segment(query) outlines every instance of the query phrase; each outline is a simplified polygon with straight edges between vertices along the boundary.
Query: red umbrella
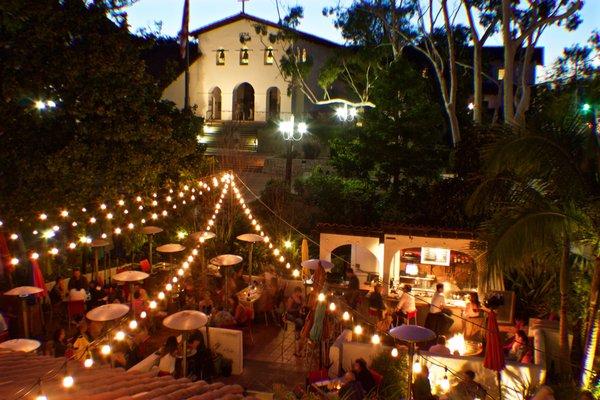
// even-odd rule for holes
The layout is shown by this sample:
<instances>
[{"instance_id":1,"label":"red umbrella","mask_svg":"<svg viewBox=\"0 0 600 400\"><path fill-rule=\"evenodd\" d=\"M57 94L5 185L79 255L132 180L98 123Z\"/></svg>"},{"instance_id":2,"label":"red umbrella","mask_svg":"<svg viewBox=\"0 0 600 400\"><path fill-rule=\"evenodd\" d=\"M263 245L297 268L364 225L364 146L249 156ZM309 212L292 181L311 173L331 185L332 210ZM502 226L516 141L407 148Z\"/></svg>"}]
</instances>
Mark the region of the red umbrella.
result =
<instances>
[{"instance_id":1,"label":"red umbrella","mask_svg":"<svg viewBox=\"0 0 600 400\"><path fill-rule=\"evenodd\" d=\"M38 263L36 259L31 259L32 270L33 280L33 286L37 287L43 290L35 295L39 298L44 298L47 294L47 290L44 278Z\"/></svg>"},{"instance_id":2,"label":"red umbrella","mask_svg":"<svg viewBox=\"0 0 600 400\"><path fill-rule=\"evenodd\" d=\"M492 310L487 313L487 321L486 344L484 363L484 367L497 372L497 376L500 396L501 396L501 372L505 367L505 362L502 345L501 344L498 324L495 311Z\"/></svg>"}]
</instances>

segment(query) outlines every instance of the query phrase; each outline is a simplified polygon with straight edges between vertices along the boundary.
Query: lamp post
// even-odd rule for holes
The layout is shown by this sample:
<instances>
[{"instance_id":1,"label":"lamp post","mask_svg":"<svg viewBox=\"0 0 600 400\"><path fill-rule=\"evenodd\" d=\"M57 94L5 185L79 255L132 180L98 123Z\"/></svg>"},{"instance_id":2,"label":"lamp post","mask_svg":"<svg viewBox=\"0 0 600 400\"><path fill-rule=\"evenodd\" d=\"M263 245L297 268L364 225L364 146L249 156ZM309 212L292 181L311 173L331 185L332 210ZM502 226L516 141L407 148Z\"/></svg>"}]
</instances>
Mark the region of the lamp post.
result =
<instances>
[{"instance_id":1,"label":"lamp post","mask_svg":"<svg viewBox=\"0 0 600 400\"><path fill-rule=\"evenodd\" d=\"M291 115L290 120L280 122L279 129L283 138L287 143L286 165L285 176L285 182L288 189L291 189L292 165L292 160L293 144L295 141L299 141L303 138L304 134L308 133L308 125L304 122L295 123L295 119L294 115Z\"/></svg>"}]
</instances>

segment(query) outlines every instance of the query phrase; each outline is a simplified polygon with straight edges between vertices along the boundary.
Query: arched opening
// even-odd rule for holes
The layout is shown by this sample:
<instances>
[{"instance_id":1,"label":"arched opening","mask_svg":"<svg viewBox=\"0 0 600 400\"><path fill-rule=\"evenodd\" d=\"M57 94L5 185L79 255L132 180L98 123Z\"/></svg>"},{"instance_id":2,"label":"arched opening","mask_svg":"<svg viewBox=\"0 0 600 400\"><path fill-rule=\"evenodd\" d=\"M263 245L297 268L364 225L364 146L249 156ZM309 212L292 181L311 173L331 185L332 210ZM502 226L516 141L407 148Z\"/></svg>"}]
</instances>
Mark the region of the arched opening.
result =
<instances>
[{"instance_id":1,"label":"arched opening","mask_svg":"<svg viewBox=\"0 0 600 400\"><path fill-rule=\"evenodd\" d=\"M384 278L379 273L379 262L376 256L367 248L358 244L344 244L338 246L331 251L331 260L336 267L333 272L343 273L345 266L353 268L355 273L358 275L361 282L368 282L372 280Z\"/></svg>"},{"instance_id":2,"label":"arched opening","mask_svg":"<svg viewBox=\"0 0 600 400\"><path fill-rule=\"evenodd\" d=\"M267 102L266 106L267 114L267 119L275 119L279 117L280 111L280 90L276 87L270 87L267 91Z\"/></svg>"},{"instance_id":3,"label":"arched opening","mask_svg":"<svg viewBox=\"0 0 600 400\"><path fill-rule=\"evenodd\" d=\"M207 120L221 120L221 103L222 105L221 96L221 91L219 87L215 87L210 91L209 96L207 114Z\"/></svg>"},{"instance_id":4,"label":"arched opening","mask_svg":"<svg viewBox=\"0 0 600 400\"><path fill-rule=\"evenodd\" d=\"M235 87L233 94L233 120L244 121L254 121L254 106L255 102L254 97L254 89L249 83L245 82Z\"/></svg>"}]
</instances>

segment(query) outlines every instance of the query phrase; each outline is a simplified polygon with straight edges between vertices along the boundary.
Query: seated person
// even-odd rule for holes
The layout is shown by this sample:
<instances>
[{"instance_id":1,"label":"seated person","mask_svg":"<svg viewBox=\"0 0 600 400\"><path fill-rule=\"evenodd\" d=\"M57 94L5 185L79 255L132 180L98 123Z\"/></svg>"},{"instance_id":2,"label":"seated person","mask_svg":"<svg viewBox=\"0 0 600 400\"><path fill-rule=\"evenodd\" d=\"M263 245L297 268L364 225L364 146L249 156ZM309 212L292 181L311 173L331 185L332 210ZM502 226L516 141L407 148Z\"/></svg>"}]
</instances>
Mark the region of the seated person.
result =
<instances>
[{"instance_id":1,"label":"seated person","mask_svg":"<svg viewBox=\"0 0 600 400\"><path fill-rule=\"evenodd\" d=\"M487 397L487 393L481 385L475 381L475 372L471 370L466 370L463 377L456 386L454 386L450 392L449 398L453 400L470 400L478 398L483 399Z\"/></svg>"},{"instance_id":2,"label":"seated person","mask_svg":"<svg viewBox=\"0 0 600 400\"><path fill-rule=\"evenodd\" d=\"M173 375L175 374L176 360L176 355L178 347L177 340L175 336L169 336L166 341L160 352L159 367L159 371L158 376Z\"/></svg>"},{"instance_id":3,"label":"seated person","mask_svg":"<svg viewBox=\"0 0 600 400\"><path fill-rule=\"evenodd\" d=\"M87 297L87 293L84 288L83 288L79 282L76 282L70 290L69 293L68 300L71 301L85 301Z\"/></svg>"},{"instance_id":4,"label":"seated person","mask_svg":"<svg viewBox=\"0 0 600 400\"><path fill-rule=\"evenodd\" d=\"M189 348L189 354L193 354L189 358L189 369L190 375L193 375L197 379L205 380L213 377L215 373L212 354L210 350L205 346L204 337L200 332L194 332L188 340Z\"/></svg>"},{"instance_id":5,"label":"seated person","mask_svg":"<svg viewBox=\"0 0 600 400\"><path fill-rule=\"evenodd\" d=\"M149 312L148 307L146 303L142 298L142 294L140 290L136 289L133 294L133 298L132 307L134 314L138 318L142 311L144 311Z\"/></svg>"},{"instance_id":6,"label":"seated person","mask_svg":"<svg viewBox=\"0 0 600 400\"><path fill-rule=\"evenodd\" d=\"M235 271L234 274L235 292L238 292L242 290L248 286L248 284L243 278L243 268L240 267L240 268Z\"/></svg>"},{"instance_id":7,"label":"seated person","mask_svg":"<svg viewBox=\"0 0 600 400\"><path fill-rule=\"evenodd\" d=\"M279 286L277 277L273 276L269 281L269 282L266 286L266 290L267 298L265 306L265 311L272 311L279 307L281 302Z\"/></svg>"},{"instance_id":8,"label":"seated person","mask_svg":"<svg viewBox=\"0 0 600 400\"><path fill-rule=\"evenodd\" d=\"M74 351L73 358L82 362L86 357L88 351L88 347L91 343L91 339L88 332L88 325L86 319L82 318L78 325L78 334L74 337L73 348Z\"/></svg>"},{"instance_id":9,"label":"seated person","mask_svg":"<svg viewBox=\"0 0 600 400\"><path fill-rule=\"evenodd\" d=\"M446 337L443 335L439 335L436 340L436 344L430 347L428 351L433 354L440 355L451 355L451 351L450 350L446 345Z\"/></svg>"},{"instance_id":10,"label":"seated person","mask_svg":"<svg viewBox=\"0 0 600 400\"><path fill-rule=\"evenodd\" d=\"M66 299L68 294L66 286L63 277L59 275L55 280L55 284L52 288L49 293L50 300L52 304L59 304Z\"/></svg>"},{"instance_id":11,"label":"seated person","mask_svg":"<svg viewBox=\"0 0 600 400\"><path fill-rule=\"evenodd\" d=\"M509 359L515 360L520 363L529 363L533 362L533 355L532 350L529 344L529 340L526 333L522 330L518 330L515 335L513 343L508 355Z\"/></svg>"},{"instance_id":12,"label":"seated person","mask_svg":"<svg viewBox=\"0 0 600 400\"><path fill-rule=\"evenodd\" d=\"M382 294L383 292L383 288L381 284L376 284L373 291L370 295L368 300L369 310L369 314L378 318L381 319L383 315L383 311L386 309L383 298Z\"/></svg>"},{"instance_id":13,"label":"seated person","mask_svg":"<svg viewBox=\"0 0 600 400\"><path fill-rule=\"evenodd\" d=\"M104 300L103 300L106 295L103 279L99 275L96 280L91 280L89 288L90 297L90 301L89 308L94 308L102 304Z\"/></svg>"},{"instance_id":14,"label":"seated person","mask_svg":"<svg viewBox=\"0 0 600 400\"><path fill-rule=\"evenodd\" d=\"M375 392L376 388L376 382L372 374L369 370L366 362L363 358L359 358L354 362L352 370L356 377L356 379L360 384L364 392L367 396Z\"/></svg>"},{"instance_id":15,"label":"seated person","mask_svg":"<svg viewBox=\"0 0 600 400\"><path fill-rule=\"evenodd\" d=\"M53 357L65 357L65 355L68 345L66 338L66 334L65 329L60 328L55 331L53 338L52 345L53 349Z\"/></svg>"},{"instance_id":16,"label":"seated person","mask_svg":"<svg viewBox=\"0 0 600 400\"><path fill-rule=\"evenodd\" d=\"M199 303L199 310L207 315L209 315L213 312L214 303L211 297L211 293L209 291L205 291L202 295L202 298Z\"/></svg>"},{"instance_id":17,"label":"seated person","mask_svg":"<svg viewBox=\"0 0 600 400\"><path fill-rule=\"evenodd\" d=\"M414 381L412 389L413 395L413 400L437 400L439 397L432 395L431 384L429 380L429 371L427 366L422 366L421 373L417 374Z\"/></svg>"},{"instance_id":18,"label":"seated person","mask_svg":"<svg viewBox=\"0 0 600 400\"><path fill-rule=\"evenodd\" d=\"M82 276L81 272L79 268L73 268L72 272L72 276L69 281L68 286L68 290L70 290L76 287L77 284L80 288L85 288L89 287L87 279L83 274Z\"/></svg>"},{"instance_id":19,"label":"seated person","mask_svg":"<svg viewBox=\"0 0 600 400\"><path fill-rule=\"evenodd\" d=\"M343 382L342 386L339 391L338 396L339 399L350 400L361 400L365 398L365 393L360 383L357 381L355 373L351 371L345 373L343 378Z\"/></svg>"},{"instance_id":20,"label":"seated person","mask_svg":"<svg viewBox=\"0 0 600 400\"><path fill-rule=\"evenodd\" d=\"M249 321L248 309L242 304L241 304L237 295L235 294L230 296L229 301L231 312L236 322L236 325L241 326L245 325Z\"/></svg>"},{"instance_id":21,"label":"seated person","mask_svg":"<svg viewBox=\"0 0 600 400\"><path fill-rule=\"evenodd\" d=\"M213 309L211 320L211 325L215 327L227 328L228 327L233 327L236 325L236 321L229 311L225 310L224 308L220 306Z\"/></svg>"},{"instance_id":22,"label":"seated person","mask_svg":"<svg viewBox=\"0 0 600 400\"><path fill-rule=\"evenodd\" d=\"M402 324L409 314L416 312L416 308L415 299L413 295L411 295L412 287L407 284L402 287L402 292L395 310L396 320L398 325Z\"/></svg>"}]
</instances>

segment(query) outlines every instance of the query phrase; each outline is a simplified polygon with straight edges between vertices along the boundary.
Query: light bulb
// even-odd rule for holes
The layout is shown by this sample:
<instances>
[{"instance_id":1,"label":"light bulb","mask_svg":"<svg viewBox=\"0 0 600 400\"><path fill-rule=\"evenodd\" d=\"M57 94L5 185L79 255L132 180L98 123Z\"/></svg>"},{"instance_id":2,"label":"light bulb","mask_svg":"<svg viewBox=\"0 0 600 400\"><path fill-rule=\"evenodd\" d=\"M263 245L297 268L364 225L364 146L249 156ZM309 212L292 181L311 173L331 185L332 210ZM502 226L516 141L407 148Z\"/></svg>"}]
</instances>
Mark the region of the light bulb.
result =
<instances>
[{"instance_id":1,"label":"light bulb","mask_svg":"<svg viewBox=\"0 0 600 400\"><path fill-rule=\"evenodd\" d=\"M43 213L39 215L39 219L42 220L42 221L47 219L48 218L47 214Z\"/></svg>"},{"instance_id":2,"label":"light bulb","mask_svg":"<svg viewBox=\"0 0 600 400\"><path fill-rule=\"evenodd\" d=\"M100 205L100 209L103 210L105 210L107 208L106 203L105 205L104 203Z\"/></svg>"},{"instance_id":3,"label":"light bulb","mask_svg":"<svg viewBox=\"0 0 600 400\"><path fill-rule=\"evenodd\" d=\"M58 225L54 225L52 228L52 230L56 232L60 230L60 227Z\"/></svg>"},{"instance_id":4,"label":"light bulb","mask_svg":"<svg viewBox=\"0 0 600 400\"><path fill-rule=\"evenodd\" d=\"M18 239L18 235L14 233L10 235L10 239L12 240L16 240Z\"/></svg>"},{"instance_id":5,"label":"light bulb","mask_svg":"<svg viewBox=\"0 0 600 400\"><path fill-rule=\"evenodd\" d=\"M189 265L190 265L188 261L185 261L182 263L182 267L185 271L185 269L189 269Z\"/></svg>"},{"instance_id":6,"label":"light bulb","mask_svg":"<svg viewBox=\"0 0 600 400\"><path fill-rule=\"evenodd\" d=\"M165 289L168 291L171 291L173 287L171 283L169 283L165 285Z\"/></svg>"},{"instance_id":7,"label":"light bulb","mask_svg":"<svg viewBox=\"0 0 600 400\"><path fill-rule=\"evenodd\" d=\"M397 348L393 348L391 351L391 356L395 358L398 357L399 353Z\"/></svg>"},{"instance_id":8,"label":"light bulb","mask_svg":"<svg viewBox=\"0 0 600 400\"><path fill-rule=\"evenodd\" d=\"M73 386L74 382L73 376L67 375L63 377L62 384L64 388L70 388Z\"/></svg>"},{"instance_id":9,"label":"light bulb","mask_svg":"<svg viewBox=\"0 0 600 400\"><path fill-rule=\"evenodd\" d=\"M137 329L138 325L138 324L136 320L131 320L129 323L129 327L132 331L133 330Z\"/></svg>"},{"instance_id":10,"label":"light bulb","mask_svg":"<svg viewBox=\"0 0 600 400\"><path fill-rule=\"evenodd\" d=\"M57 248L54 248L50 249L49 253L52 255L56 255L60 252L59 251Z\"/></svg>"},{"instance_id":11,"label":"light bulb","mask_svg":"<svg viewBox=\"0 0 600 400\"><path fill-rule=\"evenodd\" d=\"M361 325L356 325L353 330L356 335L361 335L363 333L363 329Z\"/></svg>"},{"instance_id":12,"label":"light bulb","mask_svg":"<svg viewBox=\"0 0 600 400\"><path fill-rule=\"evenodd\" d=\"M163 300L165 297L165 293L161 291L161 292L158 293L158 299Z\"/></svg>"},{"instance_id":13,"label":"light bulb","mask_svg":"<svg viewBox=\"0 0 600 400\"><path fill-rule=\"evenodd\" d=\"M92 367L93 363L94 363L92 358L91 357L87 357L84 362L84 366L85 368L89 368Z\"/></svg>"},{"instance_id":14,"label":"light bulb","mask_svg":"<svg viewBox=\"0 0 600 400\"><path fill-rule=\"evenodd\" d=\"M91 217L89 220L90 223L93 224L97 221L95 217Z\"/></svg>"},{"instance_id":15,"label":"light bulb","mask_svg":"<svg viewBox=\"0 0 600 400\"><path fill-rule=\"evenodd\" d=\"M33 252L31 255L31 259L33 260L37 260L39 258L39 254L37 252Z\"/></svg>"},{"instance_id":16,"label":"light bulb","mask_svg":"<svg viewBox=\"0 0 600 400\"><path fill-rule=\"evenodd\" d=\"M115 340L120 341L124 340L125 338L125 333L122 331L117 331L115 335Z\"/></svg>"},{"instance_id":17,"label":"light bulb","mask_svg":"<svg viewBox=\"0 0 600 400\"><path fill-rule=\"evenodd\" d=\"M163 210L162 212L162 216L165 217L169 214L168 213L167 210Z\"/></svg>"},{"instance_id":18,"label":"light bulb","mask_svg":"<svg viewBox=\"0 0 600 400\"><path fill-rule=\"evenodd\" d=\"M343 316L342 314L342 318L344 321L348 321L350 319L350 315L348 311L344 311Z\"/></svg>"},{"instance_id":19,"label":"light bulb","mask_svg":"<svg viewBox=\"0 0 600 400\"><path fill-rule=\"evenodd\" d=\"M111 353L111 349L110 345L106 344L104 344L101 348L101 354L105 355L109 355Z\"/></svg>"},{"instance_id":20,"label":"light bulb","mask_svg":"<svg viewBox=\"0 0 600 400\"><path fill-rule=\"evenodd\" d=\"M291 248L292 246L292 245L291 241L287 240L284 243L284 247L287 248Z\"/></svg>"},{"instance_id":21,"label":"light bulb","mask_svg":"<svg viewBox=\"0 0 600 400\"><path fill-rule=\"evenodd\" d=\"M118 205L120 206L124 206L125 202L123 199L121 199L118 201Z\"/></svg>"},{"instance_id":22,"label":"light bulb","mask_svg":"<svg viewBox=\"0 0 600 400\"><path fill-rule=\"evenodd\" d=\"M422 367L421 363L417 360L415 360L414 364L413 362L412 370L414 374L418 374L422 372Z\"/></svg>"},{"instance_id":23,"label":"light bulb","mask_svg":"<svg viewBox=\"0 0 600 400\"><path fill-rule=\"evenodd\" d=\"M184 271L181 267L177 272L178 276L182 276L184 275Z\"/></svg>"},{"instance_id":24,"label":"light bulb","mask_svg":"<svg viewBox=\"0 0 600 400\"><path fill-rule=\"evenodd\" d=\"M173 283L177 283L178 282L178 278L177 277L173 277L172 280Z\"/></svg>"},{"instance_id":25,"label":"light bulb","mask_svg":"<svg viewBox=\"0 0 600 400\"><path fill-rule=\"evenodd\" d=\"M150 309L156 309L157 307L157 302L153 300L149 302L149 305Z\"/></svg>"},{"instance_id":26,"label":"light bulb","mask_svg":"<svg viewBox=\"0 0 600 400\"><path fill-rule=\"evenodd\" d=\"M289 263L290 262L286 263L286 269L290 269L291 268L291 264Z\"/></svg>"},{"instance_id":27,"label":"light bulb","mask_svg":"<svg viewBox=\"0 0 600 400\"><path fill-rule=\"evenodd\" d=\"M375 345L379 345L381 343L381 339L379 335L378 334L374 334L371 338L371 343Z\"/></svg>"},{"instance_id":28,"label":"light bulb","mask_svg":"<svg viewBox=\"0 0 600 400\"><path fill-rule=\"evenodd\" d=\"M319 293L317 297L318 301L320 302L324 302L326 298L325 294L323 293Z\"/></svg>"},{"instance_id":29,"label":"light bulb","mask_svg":"<svg viewBox=\"0 0 600 400\"><path fill-rule=\"evenodd\" d=\"M101 238L106 239L107 238L107 234L106 233L102 233L101 236Z\"/></svg>"},{"instance_id":30,"label":"light bulb","mask_svg":"<svg viewBox=\"0 0 600 400\"><path fill-rule=\"evenodd\" d=\"M111 213L107 213L106 216L107 219L110 220L113 218L113 214Z\"/></svg>"},{"instance_id":31,"label":"light bulb","mask_svg":"<svg viewBox=\"0 0 600 400\"><path fill-rule=\"evenodd\" d=\"M46 396L43 394L38 394L38 396L36 396L35 400L48 400L47 396Z\"/></svg>"},{"instance_id":32,"label":"light bulb","mask_svg":"<svg viewBox=\"0 0 600 400\"><path fill-rule=\"evenodd\" d=\"M274 256L279 256L280 252L279 249L275 248L273 251Z\"/></svg>"},{"instance_id":33,"label":"light bulb","mask_svg":"<svg viewBox=\"0 0 600 400\"><path fill-rule=\"evenodd\" d=\"M440 383L440 389L441 389L443 393L447 393L450 389L450 383L448 378L447 375L444 375L444 376Z\"/></svg>"},{"instance_id":34,"label":"light bulb","mask_svg":"<svg viewBox=\"0 0 600 400\"><path fill-rule=\"evenodd\" d=\"M62 210L60 213L61 216L64 217L68 217L69 213L68 210Z\"/></svg>"},{"instance_id":35,"label":"light bulb","mask_svg":"<svg viewBox=\"0 0 600 400\"><path fill-rule=\"evenodd\" d=\"M11 265L17 265L19 263L19 259L15 257L11 259Z\"/></svg>"},{"instance_id":36,"label":"light bulb","mask_svg":"<svg viewBox=\"0 0 600 400\"><path fill-rule=\"evenodd\" d=\"M285 262L285 258L283 255L279 257L279 262L281 262L281 263Z\"/></svg>"},{"instance_id":37,"label":"light bulb","mask_svg":"<svg viewBox=\"0 0 600 400\"><path fill-rule=\"evenodd\" d=\"M73 221L71 225L74 227L75 227L79 224L75 221Z\"/></svg>"},{"instance_id":38,"label":"light bulb","mask_svg":"<svg viewBox=\"0 0 600 400\"><path fill-rule=\"evenodd\" d=\"M144 319L148 316L147 315L146 311L142 311L140 314L140 318Z\"/></svg>"},{"instance_id":39,"label":"light bulb","mask_svg":"<svg viewBox=\"0 0 600 400\"><path fill-rule=\"evenodd\" d=\"M153 213L151 217L153 220L156 220L158 217L159 216L155 213Z\"/></svg>"},{"instance_id":40,"label":"light bulb","mask_svg":"<svg viewBox=\"0 0 600 400\"><path fill-rule=\"evenodd\" d=\"M128 225L128 229L134 229L134 224L133 223L129 223Z\"/></svg>"},{"instance_id":41,"label":"light bulb","mask_svg":"<svg viewBox=\"0 0 600 400\"><path fill-rule=\"evenodd\" d=\"M336 304L333 302L332 301L329 305L329 309L332 313L333 312L336 310Z\"/></svg>"},{"instance_id":42,"label":"light bulb","mask_svg":"<svg viewBox=\"0 0 600 400\"><path fill-rule=\"evenodd\" d=\"M115 227L114 233L117 235L121 234L122 232L121 228L117 227L116 229Z\"/></svg>"},{"instance_id":43,"label":"light bulb","mask_svg":"<svg viewBox=\"0 0 600 400\"><path fill-rule=\"evenodd\" d=\"M141 202L142 200L141 196L137 196L136 199L137 202Z\"/></svg>"},{"instance_id":44,"label":"light bulb","mask_svg":"<svg viewBox=\"0 0 600 400\"><path fill-rule=\"evenodd\" d=\"M76 244L75 242L71 242L70 244L69 242L69 248L71 249L75 249L77 245Z\"/></svg>"},{"instance_id":45,"label":"light bulb","mask_svg":"<svg viewBox=\"0 0 600 400\"><path fill-rule=\"evenodd\" d=\"M295 278L299 277L300 276L300 272L296 269L295 268L292 272L292 276Z\"/></svg>"}]
</instances>

